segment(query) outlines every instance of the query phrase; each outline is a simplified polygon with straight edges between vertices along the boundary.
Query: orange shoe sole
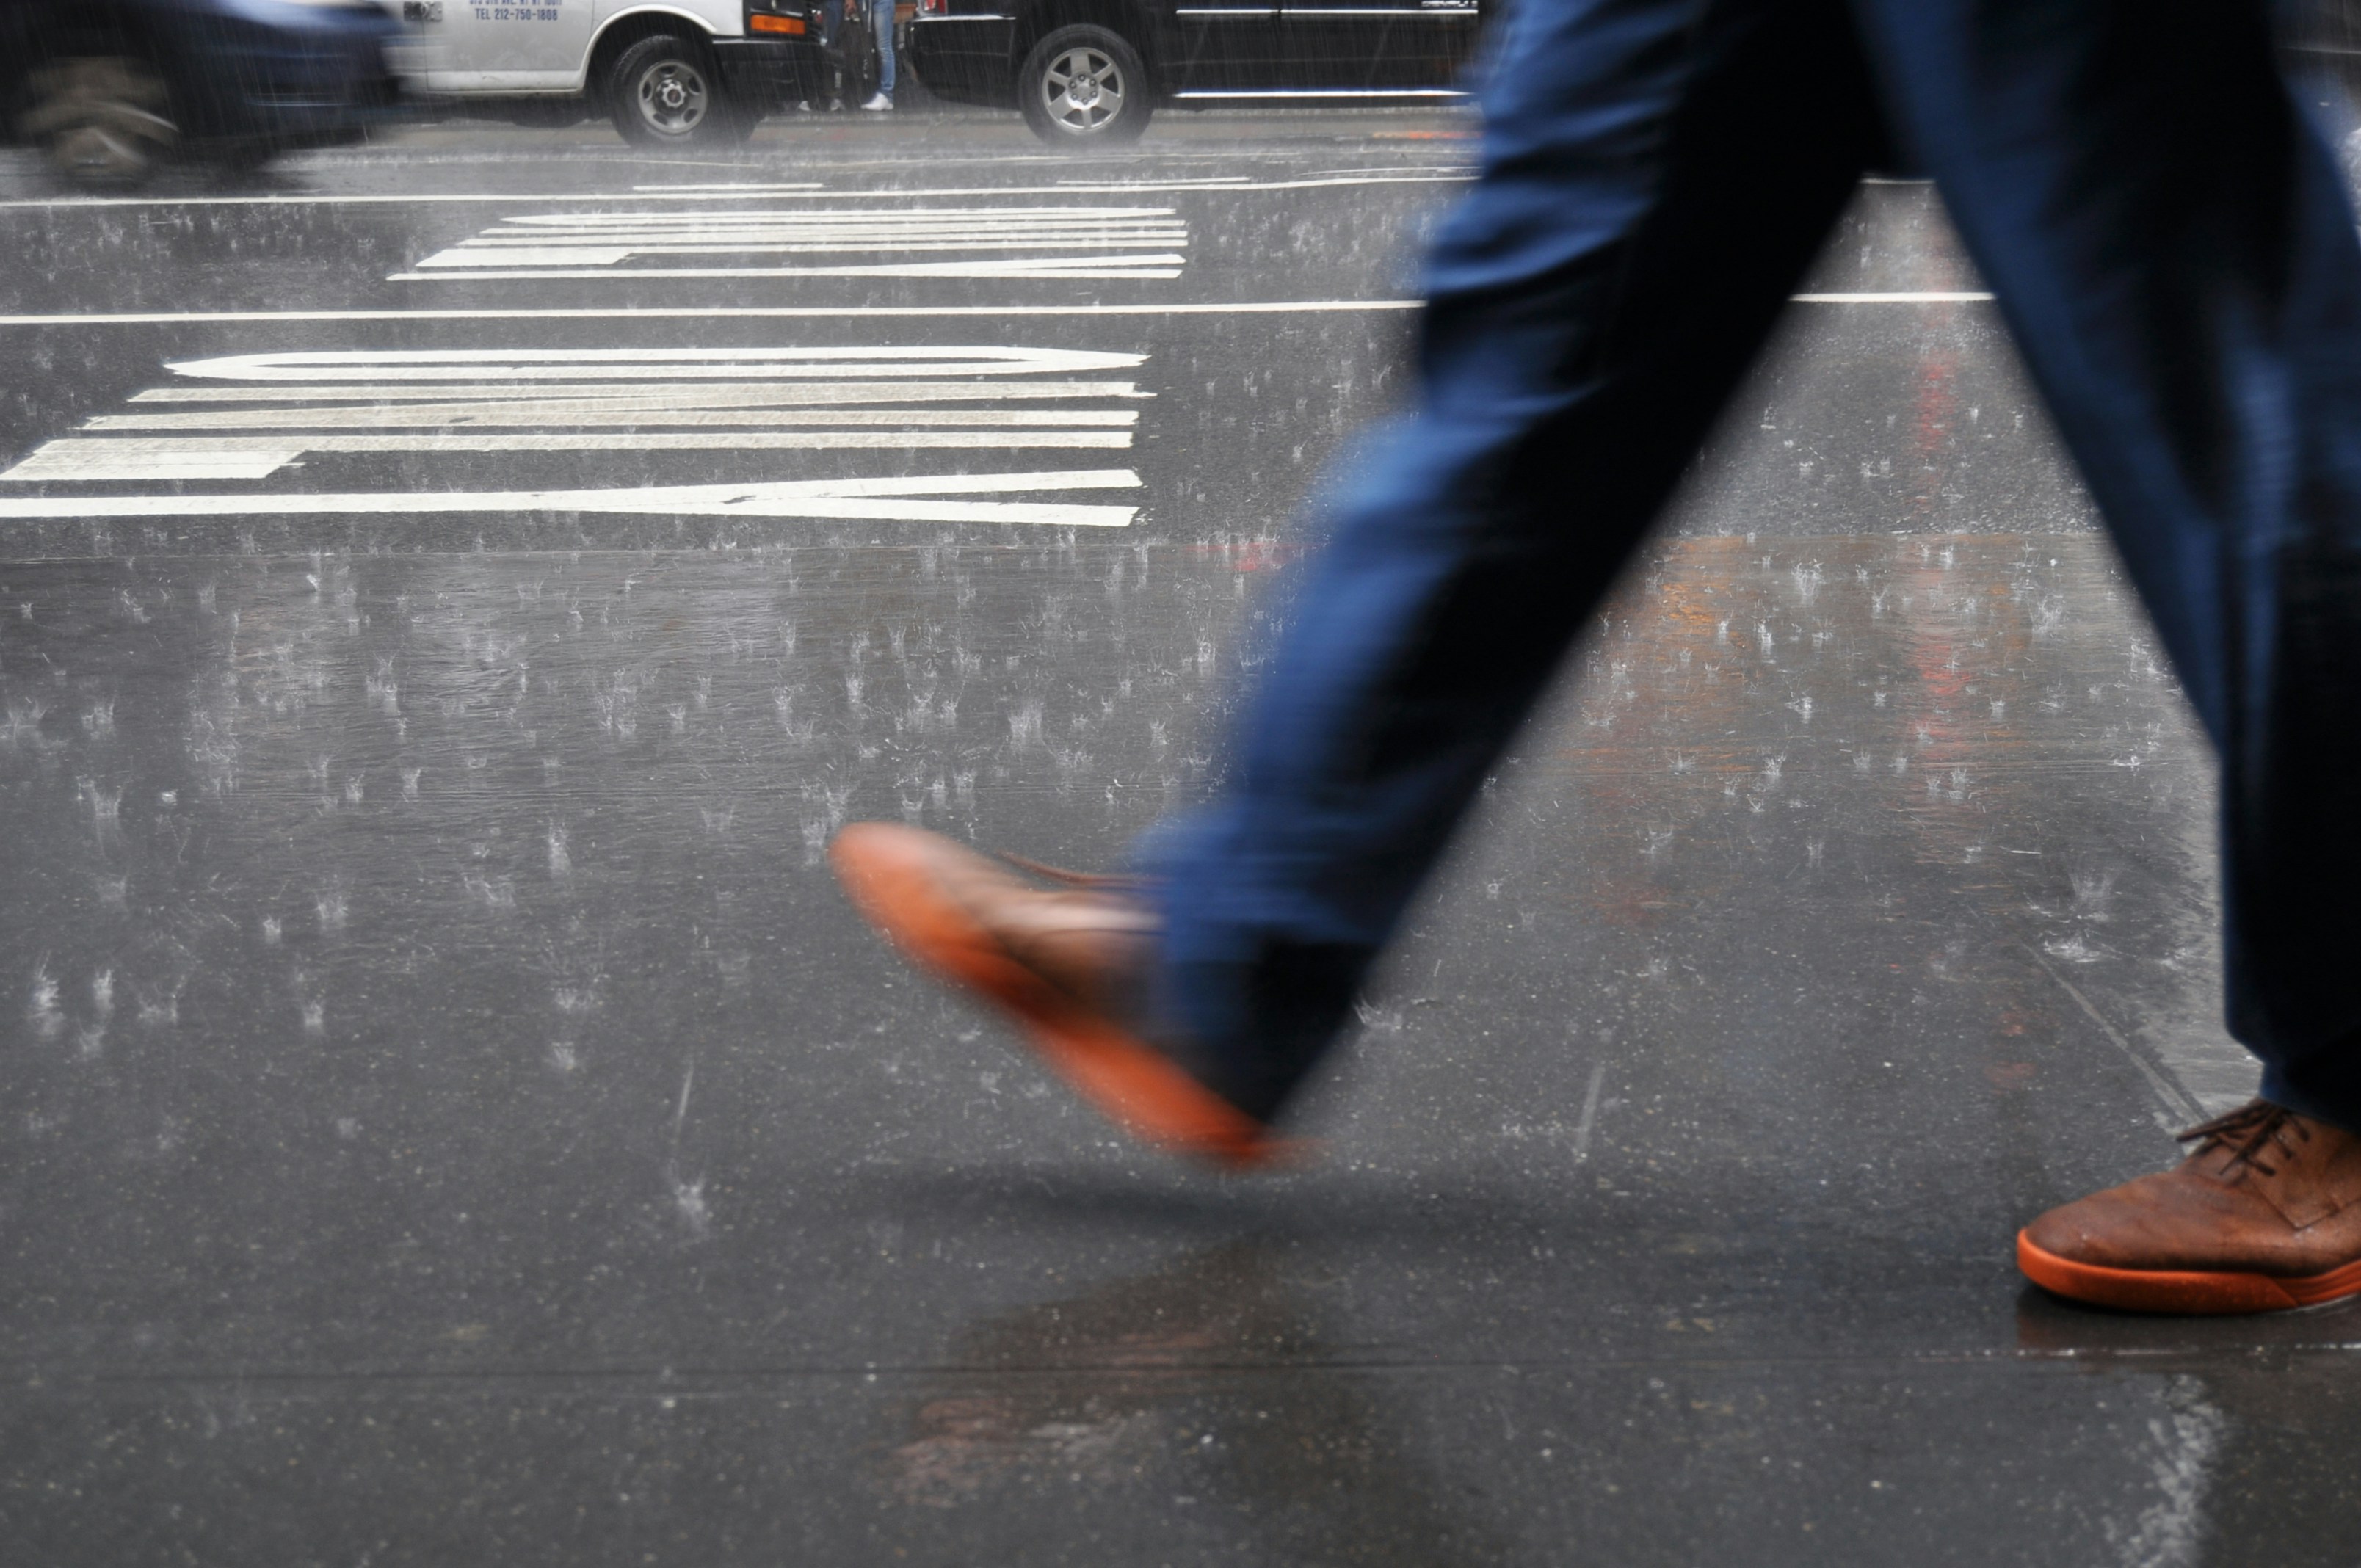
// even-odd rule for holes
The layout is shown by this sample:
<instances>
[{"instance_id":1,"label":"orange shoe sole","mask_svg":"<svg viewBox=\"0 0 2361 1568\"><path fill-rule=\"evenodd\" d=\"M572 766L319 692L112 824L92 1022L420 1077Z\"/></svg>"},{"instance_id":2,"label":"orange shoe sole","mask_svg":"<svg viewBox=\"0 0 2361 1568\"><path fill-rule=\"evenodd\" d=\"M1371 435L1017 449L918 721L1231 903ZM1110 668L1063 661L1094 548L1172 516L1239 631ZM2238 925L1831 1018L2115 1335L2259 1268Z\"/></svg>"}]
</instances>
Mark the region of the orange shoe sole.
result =
<instances>
[{"instance_id":1,"label":"orange shoe sole","mask_svg":"<svg viewBox=\"0 0 2361 1568\"><path fill-rule=\"evenodd\" d=\"M2311 1277L2275 1277L2246 1272L2131 1270L2075 1262L2042 1249L2021 1232L2017 1239L2017 1262L2025 1276L2047 1290L2074 1299L2127 1310L2189 1315L2243 1314L2312 1307L2361 1294L2361 1261Z\"/></svg>"},{"instance_id":2,"label":"orange shoe sole","mask_svg":"<svg viewBox=\"0 0 2361 1568\"><path fill-rule=\"evenodd\" d=\"M1104 1017L1076 1003L1010 955L966 907L943 891L915 831L890 824L854 824L840 833L829 850L832 868L858 908L909 960L992 1001L1019 1025L1038 1058L1089 1103L1130 1134L1148 1142L1232 1169L1269 1167L1299 1157L1301 1145L1272 1136L1268 1127L1204 1088L1171 1060Z\"/></svg>"}]
</instances>

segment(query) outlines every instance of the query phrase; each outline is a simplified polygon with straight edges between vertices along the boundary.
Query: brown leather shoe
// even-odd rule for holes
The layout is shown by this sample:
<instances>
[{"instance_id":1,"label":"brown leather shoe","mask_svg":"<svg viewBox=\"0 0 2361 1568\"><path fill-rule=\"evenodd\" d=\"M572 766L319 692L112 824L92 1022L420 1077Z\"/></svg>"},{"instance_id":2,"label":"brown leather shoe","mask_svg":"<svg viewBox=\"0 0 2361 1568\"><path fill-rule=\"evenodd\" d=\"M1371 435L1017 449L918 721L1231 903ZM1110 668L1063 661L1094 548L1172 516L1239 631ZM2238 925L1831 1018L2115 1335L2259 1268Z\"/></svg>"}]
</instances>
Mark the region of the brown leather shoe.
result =
<instances>
[{"instance_id":1,"label":"brown leather shoe","mask_svg":"<svg viewBox=\"0 0 2361 1568\"><path fill-rule=\"evenodd\" d=\"M2059 1295L2115 1308L2184 1314L2254 1312L2318 1305L2361 1293L2361 1137L2259 1099L2179 1135L2198 1146L2179 1166L2051 1210L2019 1234L2017 1261L2028 1278Z\"/></svg>"},{"instance_id":2,"label":"brown leather shoe","mask_svg":"<svg viewBox=\"0 0 2361 1568\"><path fill-rule=\"evenodd\" d=\"M895 824L860 822L840 831L829 852L839 879L863 914L910 959L994 1003L1016 1021L1040 1060L1096 1108L1137 1136L1230 1168L1271 1164L1293 1146L1210 1088L1148 1037L1145 989L1160 926L1153 911L1115 879L1080 877L1027 866L1064 884L1049 890L942 836Z\"/></svg>"}]
</instances>

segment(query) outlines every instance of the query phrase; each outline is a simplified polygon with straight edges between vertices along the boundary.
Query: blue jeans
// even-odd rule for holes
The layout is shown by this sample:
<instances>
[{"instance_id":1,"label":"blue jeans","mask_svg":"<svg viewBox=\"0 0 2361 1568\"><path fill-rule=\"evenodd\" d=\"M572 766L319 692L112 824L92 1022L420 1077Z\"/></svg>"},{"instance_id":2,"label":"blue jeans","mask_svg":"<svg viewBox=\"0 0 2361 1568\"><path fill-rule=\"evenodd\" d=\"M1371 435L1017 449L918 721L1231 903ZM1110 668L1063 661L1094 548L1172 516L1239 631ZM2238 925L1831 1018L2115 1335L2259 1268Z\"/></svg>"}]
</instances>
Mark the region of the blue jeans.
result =
<instances>
[{"instance_id":1,"label":"blue jeans","mask_svg":"<svg viewBox=\"0 0 2361 1568\"><path fill-rule=\"evenodd\" d=\"M1356 988L1488 772L1696 453L1862 171L1898 150L1934 176L2094 495L2220 758L2230 1028L2265 1061L2265 1091L2281 1103L2361 1130L2361 820L2349 781L2361 776L2361 252L2338 172L2279 78L2262 5L2215 0L1517 0L1488 88L1482 174L1431 257L1417 413L1369 449L1233 745L1232 784L1207 810L1167 830L1153 855L1169 935L1159 993L1213 1084L1252 1112L1274 1112L1339 1030Z\"/></svg>"},{"instance_id":2,"label":"blue jeans","mask_svg":"<svg viewBox=\"0 0 2361 1568\"><path fill-rule=\"evenodd\" d=\"M894 93L895 83L895 7L893 0L870 0L879 61L878 92L889 97Z\"/></svg>"}]
</instances>

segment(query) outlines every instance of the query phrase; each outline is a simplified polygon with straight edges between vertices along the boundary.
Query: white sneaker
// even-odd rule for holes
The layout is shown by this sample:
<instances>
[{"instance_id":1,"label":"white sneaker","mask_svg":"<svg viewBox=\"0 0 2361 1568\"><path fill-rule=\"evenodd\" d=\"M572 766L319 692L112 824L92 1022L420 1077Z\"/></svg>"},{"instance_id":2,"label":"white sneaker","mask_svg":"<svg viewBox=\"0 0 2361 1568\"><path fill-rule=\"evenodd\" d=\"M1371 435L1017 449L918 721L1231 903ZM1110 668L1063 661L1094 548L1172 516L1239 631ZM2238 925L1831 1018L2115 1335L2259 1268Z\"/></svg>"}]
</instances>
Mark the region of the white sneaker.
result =
<instances>
[{"instance_id":1,"label":"white sneaker","mask_svg":"<svg viewBox=\"0 0 2361 1568\"><path fill-rule=\"evenodd\" d=\"M894 107L893 100L882 92L878 92L859 106L865 111L891 111Z\"/></svg>"}]
</instances>

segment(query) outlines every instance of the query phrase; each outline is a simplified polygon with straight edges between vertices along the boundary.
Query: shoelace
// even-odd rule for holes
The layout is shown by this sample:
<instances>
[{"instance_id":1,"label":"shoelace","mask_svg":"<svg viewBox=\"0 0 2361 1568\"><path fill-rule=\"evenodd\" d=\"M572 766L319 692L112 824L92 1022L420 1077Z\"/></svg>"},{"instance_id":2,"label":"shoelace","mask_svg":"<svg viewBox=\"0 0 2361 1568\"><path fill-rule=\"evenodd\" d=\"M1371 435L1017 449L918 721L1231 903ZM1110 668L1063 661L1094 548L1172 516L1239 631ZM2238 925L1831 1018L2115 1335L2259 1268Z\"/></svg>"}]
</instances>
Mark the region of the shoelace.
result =
<instances>
[{"instance_id":1,"label":"shoelace","mask_svg":"<svg viewBox=\"0 0 2361 1568\"><path fill-rule=\"evenodd\" d=\"M2277 1168L2264 1162L2270 1145L2290 1157L2298 1151L2287 1135L2291 1130L2301 1140L2309 1142L2312 1135L2301 1115L2259 1098L2236 1110L2207 1121L2176 1135L2178 1141L2198 1144L2191 1156L2205 1154L2218 1147L2230 1149L2230 1164L2245 1164L2264 1177L2277 1175Z\"/></svg>"}]
</instances>

